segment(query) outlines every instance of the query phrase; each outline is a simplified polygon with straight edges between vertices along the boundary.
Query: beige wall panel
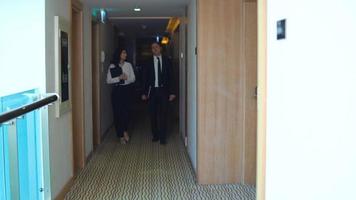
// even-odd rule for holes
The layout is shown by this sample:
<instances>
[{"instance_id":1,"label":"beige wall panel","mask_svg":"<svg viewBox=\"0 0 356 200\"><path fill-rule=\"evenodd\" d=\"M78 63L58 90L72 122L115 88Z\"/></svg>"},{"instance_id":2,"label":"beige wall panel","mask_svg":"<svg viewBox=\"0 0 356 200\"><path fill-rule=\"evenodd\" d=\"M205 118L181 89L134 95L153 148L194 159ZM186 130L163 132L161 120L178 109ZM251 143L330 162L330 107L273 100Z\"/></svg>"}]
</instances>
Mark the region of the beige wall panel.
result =
<instances>
[{"instance_id":1,"label":"beige wall panel","mask_svg":"<svg viewBox=\"0 0 356 200\"><path fill-rule=\"evenodd\" d=\"M256 193L256 200L264 200L265 198L266 167L266 116L267 110L266 106L267 84L266 86L267 79L266 74L267 76L267 4L266 0L258 0L258 98L257 107L258 111L257 120L257 167Z\"/></svg>"}]
</instances>

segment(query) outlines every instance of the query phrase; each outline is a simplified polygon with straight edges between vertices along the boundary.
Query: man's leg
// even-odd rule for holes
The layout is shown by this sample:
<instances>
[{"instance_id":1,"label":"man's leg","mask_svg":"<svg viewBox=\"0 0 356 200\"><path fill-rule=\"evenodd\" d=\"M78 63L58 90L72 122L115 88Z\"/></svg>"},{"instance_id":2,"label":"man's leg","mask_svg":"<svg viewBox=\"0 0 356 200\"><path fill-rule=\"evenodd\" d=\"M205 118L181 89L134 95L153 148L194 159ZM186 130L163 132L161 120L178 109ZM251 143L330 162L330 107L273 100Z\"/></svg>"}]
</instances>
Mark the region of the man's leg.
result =
<instances>
[{"instance_id":1,"label":"man's leg","mask_svg":"<svg viewBox=\"0 0 356 200\"><path fill-rule=\"evenodd\" d=\"M157 112L158 108L157 99L157 94L156 96L155 92L152 92L151 96L149 100L149 106L151 125L151 129L153 136L153 140L151 141L158 141L159 137L158 120L157 121L158 115L157 117L158 113Z\"/></svg>"},{"instance_id":2,"label":"man's leg","mask_svg":"<svg viewBox=\"0 0 356 200\"><path fill-rule=\"evenodd\" d=\"M167 133L167 129L168 105L168 96L165 92L161 92L160 96L159 115L159 123L160 133L159 137L161 144L165 144L166 143Z\"/></svg>"}]
</instances>

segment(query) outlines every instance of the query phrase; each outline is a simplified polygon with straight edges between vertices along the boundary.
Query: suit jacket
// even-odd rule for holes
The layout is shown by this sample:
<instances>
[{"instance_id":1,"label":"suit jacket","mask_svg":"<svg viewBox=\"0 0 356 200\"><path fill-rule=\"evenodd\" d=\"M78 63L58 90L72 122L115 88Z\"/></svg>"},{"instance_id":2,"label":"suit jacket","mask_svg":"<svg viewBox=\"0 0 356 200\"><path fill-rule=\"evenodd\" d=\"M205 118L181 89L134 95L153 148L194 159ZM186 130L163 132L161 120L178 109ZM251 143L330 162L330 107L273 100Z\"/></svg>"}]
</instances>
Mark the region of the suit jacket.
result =
<instances>
[{"instance_id":1,"label":"suit jacket","mask_svg":"<svg viewBox=\"0 0 356 200\"><path fill-rule=\"evenodd\" d=\"M173 86L174 81L173 80L173 72L172 65L171 61L167 57L162 55L162 77L160 77L162 80L163 85L163 89L167 91L169 95L170 94L175 94L175 92ZM144 66L143 83L144 89L144 94L147 95L149 94L151 87L151 89L155 87L155 75L154 62L153 57L149 57L151 58L145 62L147 63Z\"/></svg>"}]
</instances>

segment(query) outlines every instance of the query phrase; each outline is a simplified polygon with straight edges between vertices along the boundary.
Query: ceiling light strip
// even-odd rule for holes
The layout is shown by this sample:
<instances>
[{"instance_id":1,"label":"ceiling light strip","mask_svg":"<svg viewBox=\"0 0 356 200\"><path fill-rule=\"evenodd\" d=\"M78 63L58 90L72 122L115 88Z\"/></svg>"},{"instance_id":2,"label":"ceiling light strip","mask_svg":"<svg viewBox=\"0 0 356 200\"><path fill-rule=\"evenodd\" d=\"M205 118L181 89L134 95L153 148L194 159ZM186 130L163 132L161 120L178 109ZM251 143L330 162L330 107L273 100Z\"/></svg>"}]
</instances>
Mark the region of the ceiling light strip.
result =
<instances>
[{"instance_id":1,"label":"ceiling light strip","mask_svg":"<svg viewBox=\"0 0 356 200\"><path fill-rule=\"evenodd\" d=\"M167 26L166 31L172 34L173 34L179 25L180 23L180 19L177 17L174 17L170 18L170 19Z\"/></svg>"}]
</instances>

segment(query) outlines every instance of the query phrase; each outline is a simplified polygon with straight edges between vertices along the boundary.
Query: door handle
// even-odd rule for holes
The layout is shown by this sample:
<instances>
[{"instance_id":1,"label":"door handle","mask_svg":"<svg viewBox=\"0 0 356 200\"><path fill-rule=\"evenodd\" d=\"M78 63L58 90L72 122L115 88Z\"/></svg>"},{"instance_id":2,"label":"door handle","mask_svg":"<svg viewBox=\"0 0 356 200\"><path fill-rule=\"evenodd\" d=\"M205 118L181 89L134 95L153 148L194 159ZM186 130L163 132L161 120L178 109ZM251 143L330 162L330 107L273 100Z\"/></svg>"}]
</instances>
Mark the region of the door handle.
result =
<instances>
[{"instance_id":1,"label":"door handle","mask_svg":"<svg viewBox=\"0 0 356 200\"><path fill-rule=\"evenodd\" d=\"M257 99L258 95L258 87L256 85L254 92L254 97L256 97Z\"/></svg>"}]
</instances>

